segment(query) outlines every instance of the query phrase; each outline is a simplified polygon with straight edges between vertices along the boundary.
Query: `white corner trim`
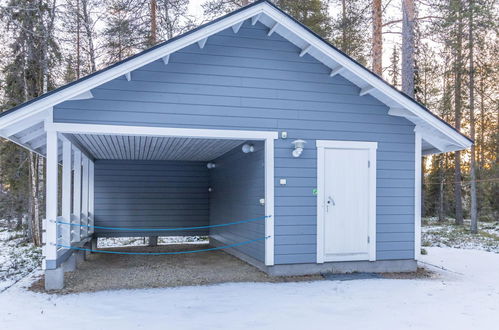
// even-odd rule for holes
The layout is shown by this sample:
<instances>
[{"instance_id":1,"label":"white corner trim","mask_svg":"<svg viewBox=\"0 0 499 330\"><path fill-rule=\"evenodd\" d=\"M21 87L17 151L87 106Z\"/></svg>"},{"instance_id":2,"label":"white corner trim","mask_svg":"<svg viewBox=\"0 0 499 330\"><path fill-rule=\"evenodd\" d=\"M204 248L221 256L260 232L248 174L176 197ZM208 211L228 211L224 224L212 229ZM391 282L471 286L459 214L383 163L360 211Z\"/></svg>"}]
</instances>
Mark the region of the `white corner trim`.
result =
<instances>
[{"instance_id":1,"label":"white corner trim","mask_svg":"<svg viewBox=\"0 0 499 330\"><path fill-rule=\"evenodd\" d=\"M369 261L376 261L376 194L377 142L354 141L316 140L317 152L317 241L317 263L325 263L325 257L324 245L325 239L325 226L324 203L325 199L324 188L324 181L326 164L325 163L325 149L358 149L369 150L369 160L370 164L369 171L369 216L368 223L369 241Z\"/></svg>"},{"instance_id":2,"label":"white corner trim","mask_svg":"<svg viewBox=\"0 0 499 330\"><path fill-rule=\"evenodd\" d=\"M420 133L416 131L415 134L415 180L414 185L415 189L414 218L414 228L415 232L414 243L414 256L415 260L419 260L421 253L421 204L422 164L422 138Z\"/></svg>"}]
</instances>

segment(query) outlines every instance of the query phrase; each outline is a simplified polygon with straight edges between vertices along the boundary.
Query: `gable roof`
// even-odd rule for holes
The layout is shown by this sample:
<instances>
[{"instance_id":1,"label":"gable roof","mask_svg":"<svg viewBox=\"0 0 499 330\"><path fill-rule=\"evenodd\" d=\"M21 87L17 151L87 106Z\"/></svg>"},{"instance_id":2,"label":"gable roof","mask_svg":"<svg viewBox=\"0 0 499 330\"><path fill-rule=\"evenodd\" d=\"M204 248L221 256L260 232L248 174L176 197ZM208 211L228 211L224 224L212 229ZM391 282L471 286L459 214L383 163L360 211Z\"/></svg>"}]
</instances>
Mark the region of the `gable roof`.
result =
<instances>
[{"instance_id":1,"label":"gable roof","mask_svg":"<svg viewBox=\"0 0 499 330\"><path fill-rule=\"evenodd\" d=\"M244 7L139 53L80 79L49 92L0 114L0 135L37 152L41 151L35 148L16 134L21 132L27 134L29 128L40 124L50 112L53 106L65 101L91 97L90 90L118 77L125 75L149 63L163 58L167 63L169 55L196 42L203 46L209 36L231 27L236 33L243 21L251 19L253 24L261 23L269 27L269 34L277 33L301 49L298 55L308 54L332 69L331 76L340 74L361 89L361 96L368 93L390 107L389 115L404 117L416 125L416 129L423 137L423 153L430 153L460 150L471 146L472 141L410 97L395 88L365 67L341 51L267 0L261 0Z\"/></svg>"}]
</instances>

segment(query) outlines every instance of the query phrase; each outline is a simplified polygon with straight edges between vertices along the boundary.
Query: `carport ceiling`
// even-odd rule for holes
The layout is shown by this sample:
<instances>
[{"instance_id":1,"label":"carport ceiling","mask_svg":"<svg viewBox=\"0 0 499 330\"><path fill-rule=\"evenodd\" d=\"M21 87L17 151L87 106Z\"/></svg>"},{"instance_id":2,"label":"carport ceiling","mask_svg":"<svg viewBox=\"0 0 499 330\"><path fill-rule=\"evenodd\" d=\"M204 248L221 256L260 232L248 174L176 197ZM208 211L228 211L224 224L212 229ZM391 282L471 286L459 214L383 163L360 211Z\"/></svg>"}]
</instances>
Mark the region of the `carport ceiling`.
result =
<instances>
[{"instance_id":1,"label":"carport ceiling","mask_svg":"<svg viewBox=\"0 0 499 330\"><path fill-rule=\"evenodd\" d=\"M226 153L244 142L240 140L203 139L168 137L105 135L75 134L73 137L97 159L122 160L168 160L201 161L210 161Z\"/></svg>"}]
</instances>

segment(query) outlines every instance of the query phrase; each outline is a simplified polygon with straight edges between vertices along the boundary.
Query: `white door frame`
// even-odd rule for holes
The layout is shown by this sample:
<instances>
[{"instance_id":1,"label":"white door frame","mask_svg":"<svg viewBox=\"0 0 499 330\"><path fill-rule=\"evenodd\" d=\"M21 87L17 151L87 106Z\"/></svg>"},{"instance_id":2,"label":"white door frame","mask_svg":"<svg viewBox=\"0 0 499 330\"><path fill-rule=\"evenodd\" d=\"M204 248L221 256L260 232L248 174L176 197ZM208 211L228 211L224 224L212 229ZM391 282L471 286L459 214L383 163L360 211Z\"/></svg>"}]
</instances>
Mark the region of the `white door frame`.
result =
<instances>
[{"instance_id":1,"label":"white door frame","mask_svg":"<svg viewBox=\"0 0 499 330\"><path fill-rule=\"evenodd\" d=\"M368 216L369 248L369 261L376 261L376 162L376 158L377 142L342 141L324 140L316 140L317 152L317 189L318 193L317 198L317 263L325 263L325 249L324 251L325 242L325 186L324 182L326 169L325 158L325 149L360 149L369 151L369 206Z\"/></svg>"},{"instance_id":2,"label":"white door frame","mask_svg":"<svg viewBox=\"0 0 499 330\"><path fill-rule=\"evenodd\" d=\"M45 127L47 132L52 132L74 134L94 134L117 135L153 136L170 137L181 137L223 139L260 140L264 141L265 145L265 215L270 217L265 219L265 261L265 265L270 266L274 265L274 157L274 140L278 138L278 132L272 131L254 131L230 130L179 128L158 127L113 125L83 124L68 123L46 123Z\"/></svg>"}]
</instances>

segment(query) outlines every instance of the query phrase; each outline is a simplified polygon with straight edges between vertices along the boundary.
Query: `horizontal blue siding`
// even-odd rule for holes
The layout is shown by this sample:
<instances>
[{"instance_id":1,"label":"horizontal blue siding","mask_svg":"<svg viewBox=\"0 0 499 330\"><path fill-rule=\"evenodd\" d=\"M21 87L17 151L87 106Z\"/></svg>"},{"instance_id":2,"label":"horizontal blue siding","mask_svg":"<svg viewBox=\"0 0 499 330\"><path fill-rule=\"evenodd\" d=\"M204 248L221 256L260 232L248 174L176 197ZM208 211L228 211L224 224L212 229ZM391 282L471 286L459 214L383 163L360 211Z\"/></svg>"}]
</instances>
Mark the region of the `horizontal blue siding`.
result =
<instances>
[{"instance_id":1,"label":"horizontal blue siding","mask_svg":"<svg viewBox=\"0 0 499 330\"><path fill-rule=\"evenodd\" d=\"M126 228L177 228L201 226L209 225L209 173L204 162L154 161L140 161L96 160L95 165L95 226ZM208 235L208 230L171 231L151 232L117 231L97 229L95 233L99 236L144 236L155 235L166 236L189 235Z\"/></svg>"},{"instance_id":2,"label":"horizontal blue siding","mask_svg":"<svg viewBox=\"0 0 499 330\"><path fill-rule=\"evenodd\" d=\"M210 185L212 189L210 196L210 225L258 218L264 216L265 209L258 201L265 196L264 182L264 151L263 142L251 142L256 150L252 153L243 153L240 146L215 160L216 168L210 171ZM265 218L257 221L217 228L210 228L210 236L225 245L229 245L251 240L264 238L265 234ZM235 247L238 252L245 254L259 261L264 262L265 248L265 240L260 240L252 243Z\"/></svg>"},{"instance_id":3,"label":"horizontal blue siding","mask_svg":"<svg viewBox=\"0 0 499 330\"><path fill-rule=\"evenodd\" d=\"M329 69L308 55L298 57L300 50L278 35L267 36L267 30L261 23L254 26L246 22L237 35L229 29L209 38L205 47L201 49L196 45L189 46L171 55L169 65L156 61L132 72L132 81L120 77L92 90L94 99L65 102L55 107L54 121L65 122L196 128L283 131L288 132L288 139L275 140L275 263L312 263L316 261L316 200L311 191L316 187L317 154L314 140L378 141L377 163L377 258L381 260L396 259L412 259L414 255L414 125L405 119L387 115L388 108L370 95L359 96L359 89L341 76L329 77ZM291 156L291 141L298 138L308 141L302 156L296 159ZM287 178L287 185L283 187L279 185L279 178ZM158 210L150 209L151 216L158 216Z\"/></svg>"}]
</instances>

